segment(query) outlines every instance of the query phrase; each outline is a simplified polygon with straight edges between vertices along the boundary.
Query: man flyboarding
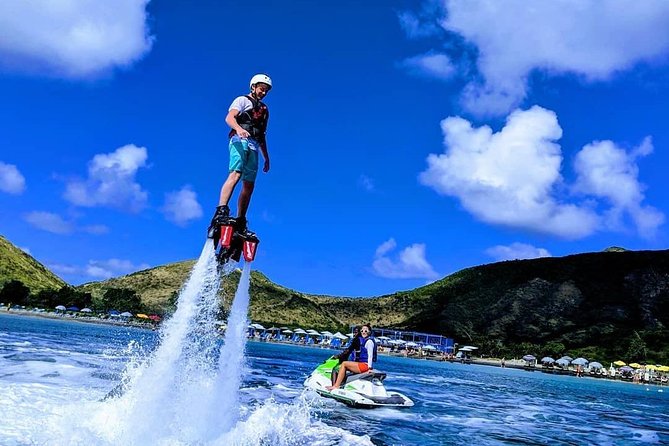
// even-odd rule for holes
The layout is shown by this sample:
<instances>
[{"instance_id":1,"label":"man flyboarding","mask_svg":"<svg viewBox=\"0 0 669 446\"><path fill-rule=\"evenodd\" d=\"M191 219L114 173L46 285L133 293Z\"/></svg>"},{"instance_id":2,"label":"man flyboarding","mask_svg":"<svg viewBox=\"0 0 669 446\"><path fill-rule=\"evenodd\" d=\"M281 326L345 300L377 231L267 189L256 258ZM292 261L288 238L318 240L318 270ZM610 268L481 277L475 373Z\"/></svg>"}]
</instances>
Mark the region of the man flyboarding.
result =
<instances>
[{"instance_id":1,"label":"man flyboarding","mask_svg":"<svg viewBox=\"0 0 669 446\"><path fill-rule=\"evenodd\" d=\"M252 258L255 254L255 247L257 240L254 234L247 231L247 223L246 214L254 188L258 167L258 150L262 153L264 159L263 172L269 172L270 164L266 139L266 132L269 115L269 110L262 100L272 88L272 79L265 74L256 74L250 81L250 94L237 97L230 106L225 121L230 126L229 141L230 160L229 165L229 174L221 189L219 203L210 224L208 231L208 237L214 239L215 248L221 239L228 243L219 260L226 261L229 255L224 254L229 251L230 242L222 229L228 225L232 231L233 225L235 237L239 235L243 240L248 234L255 242ZM242 180L242 189L238 198L237 217L233 219L229 217L230 211L228 204L235 189L240 180ZM245 245L245 258L248 258Z\"/></svg>"}]
</instances>

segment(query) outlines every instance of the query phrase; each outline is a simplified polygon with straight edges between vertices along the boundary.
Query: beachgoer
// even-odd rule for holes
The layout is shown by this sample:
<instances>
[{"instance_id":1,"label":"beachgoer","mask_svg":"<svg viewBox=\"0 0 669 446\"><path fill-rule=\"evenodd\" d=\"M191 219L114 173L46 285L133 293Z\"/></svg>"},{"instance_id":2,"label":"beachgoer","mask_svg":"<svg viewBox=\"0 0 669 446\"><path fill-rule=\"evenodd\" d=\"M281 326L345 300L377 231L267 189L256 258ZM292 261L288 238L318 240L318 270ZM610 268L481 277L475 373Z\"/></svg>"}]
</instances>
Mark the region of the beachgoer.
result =
<instances>
[{"instance_id":1,"label":"beachgoer","mask_svg":"<svg viewBox=\"0 0 669 446\"><path fill-rule=\"evenodd\" d=\"M359 358L360 352L360 329L357 325L352 329L353 338L346 349L341 353L337 355L333 355L332 358L337 358L340 365L345 361L355 361ZM337 366L333 371L332 378L333 385L337 379L337 375L340 369L340 366Z\"/></svg>"},{"instance_id":2,"label":"beachgoer","mask_svg":"<svg viewBox=\"0 0 669 446\"><path fill-rule=\"evenodd\" d=\"M341 363L347 360L352 361L356 361L359 356L360 352L360 328L357 326L355 326L352 331L353 335L353 339L347 348L343 352L338 355L333 355L333 358L338 358L341 365Z\"/></svg>"},{"instance_id":3,"label":"beachgoer","mask_svg":"<svg viewBox=\"0 0 669 446\"><path fill-rule=\"evenodd\" d=\"M237 227L240 232L246 230L246 214L254 188L258 166L258 150L262 153L264 159L263 172L267 173L270 169L270 162L265 135L269 116L268 107L261 101L272 88L272 80L265 74L258 74L252 77L250 84L251 94L237 97L230 106L225 121L231 128L229 135L229 149L230 153L229 174L221 189L218 206L212 219L209 229L209 236L213 238L213 229L223 219L229 216L230 211L228 205L230 199L240 179L242 180L242 189L238 198L237 217Z\"/></svg>"},{"instance_id":4,"label":"beachgoer","mask_svg":"<svg viewBox=\"0 0 669 446\"><path fill-rule=\"evenodd\" d=\"M346 375L346 370L356 374L367 372L373 368L373 363L376 359L376 352L377 348L374 339L371 337L372 331L370 324L363 324L360 330L361 337L360 341L361 347L359 357L357 361L345 361L340 365L340 369L335 382L332 386L327 386L326 389L329 390L335 389L340 387Z\"/></svg>"}]
</instances>

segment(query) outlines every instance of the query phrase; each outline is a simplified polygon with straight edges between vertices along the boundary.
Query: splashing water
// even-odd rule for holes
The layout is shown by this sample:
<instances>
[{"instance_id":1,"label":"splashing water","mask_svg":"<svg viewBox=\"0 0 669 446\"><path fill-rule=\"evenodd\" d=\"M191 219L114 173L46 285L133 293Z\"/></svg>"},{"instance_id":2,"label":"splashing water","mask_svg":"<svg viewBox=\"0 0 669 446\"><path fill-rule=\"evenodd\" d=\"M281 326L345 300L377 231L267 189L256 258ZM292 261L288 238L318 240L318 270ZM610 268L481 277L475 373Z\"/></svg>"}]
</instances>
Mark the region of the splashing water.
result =
<instances>
[{"instance_id":1,"label":"splashing water","mask_svg":"<svg viewBox=\"0 0 669 446\"><path fill-rule=\"evenodd\" d=\"M30 428L26 442L21 441L15 444L79 445L208 445L212 446L273 444L280 445L298 445L371 444L367 436L358 437L338 428L331 427L311 416L310 402L302 395L290 404L276 403L271 397L258 406L243 406L240 401L240 390L245 364L246 331L249 300L250 264L244 266L228 319L222 348L215 329L221 275L226 278L235 266L230 264L219 275L214 253L208 241L179 295L177 309L171 319L165 321L159 334L159 345L151 355L145 356L142 346L132 342L127 349L136 353L124 371L121 388L104 401L87 400L83 389L74 393L54 392L59 401L51 405L42 403L43 428Z\"/></svg>"}]
</instances>

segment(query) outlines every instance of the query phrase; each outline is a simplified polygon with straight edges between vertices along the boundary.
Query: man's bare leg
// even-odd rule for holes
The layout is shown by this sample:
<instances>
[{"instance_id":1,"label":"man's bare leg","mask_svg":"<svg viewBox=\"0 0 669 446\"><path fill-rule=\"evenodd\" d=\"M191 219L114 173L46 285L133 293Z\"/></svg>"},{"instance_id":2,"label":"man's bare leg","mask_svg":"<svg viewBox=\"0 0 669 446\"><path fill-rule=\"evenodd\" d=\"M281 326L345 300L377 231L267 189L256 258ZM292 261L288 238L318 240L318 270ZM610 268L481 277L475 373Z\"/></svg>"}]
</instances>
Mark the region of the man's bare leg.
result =
<instances>
[{"instance_id":1,"label":"man's bare leg","mask_svg":"<svg viewBox=\"0 0 669 446\"><path fill-rule=\"evenodd\" d=\"M254 182L244 181L242 183L242 189L239 196L238 203L237 217L245 219L246 215L250 202L252 194L254 190Z\"/></svg>"},{"instance_id":2,"label":"man's bare leg","mask_svg":"<svg viewBox=\"0 0 669 446\"><path fill-rule=\"evenodd\" d=\"M219 201L219 206L228 205L230 199L233 193L235 188L241 177L241 172L232 171L226 180L221 189Z\"/></svg>"}]
</instances>

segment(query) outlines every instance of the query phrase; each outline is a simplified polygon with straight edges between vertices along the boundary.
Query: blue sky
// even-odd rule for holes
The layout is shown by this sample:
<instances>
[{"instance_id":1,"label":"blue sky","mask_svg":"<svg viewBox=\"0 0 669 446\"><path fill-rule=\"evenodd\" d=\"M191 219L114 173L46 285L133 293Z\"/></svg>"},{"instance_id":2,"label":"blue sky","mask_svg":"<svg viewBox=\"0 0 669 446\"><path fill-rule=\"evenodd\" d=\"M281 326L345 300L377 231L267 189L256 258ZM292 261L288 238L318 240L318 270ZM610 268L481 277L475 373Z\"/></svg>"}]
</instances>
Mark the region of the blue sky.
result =
<instances>
[{"instance_id":1,"label":"blue sky","mask_svg":"<svg viewBox=\"0 0 669 446\"><path fill-rule=\"evenodd\" d=\"M226 110L235 96L246 93L253 73L268 72L276 85L266 99L271 112L268 139L272 170L259 176L249 213L250 225L262 238L254 267L279 284L304 292L352 296L371 296L414 288L462 269L499 260L599 251L614 245L636 250L667 248L667 195L669 67L669 4L663 1L562 1L535 3L531 9L522 1L474 1L201 2L124 0L112 3L76 0L57 5L11 0L0 4L0 233L74 285L198 256L228 168Z\"/></svg>"}]
</instances>

